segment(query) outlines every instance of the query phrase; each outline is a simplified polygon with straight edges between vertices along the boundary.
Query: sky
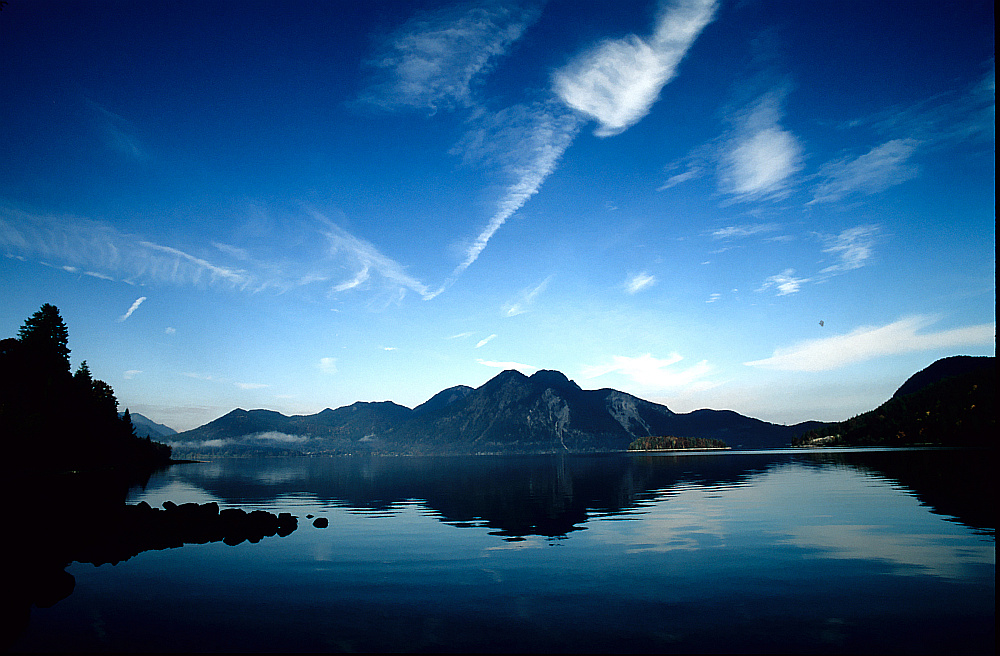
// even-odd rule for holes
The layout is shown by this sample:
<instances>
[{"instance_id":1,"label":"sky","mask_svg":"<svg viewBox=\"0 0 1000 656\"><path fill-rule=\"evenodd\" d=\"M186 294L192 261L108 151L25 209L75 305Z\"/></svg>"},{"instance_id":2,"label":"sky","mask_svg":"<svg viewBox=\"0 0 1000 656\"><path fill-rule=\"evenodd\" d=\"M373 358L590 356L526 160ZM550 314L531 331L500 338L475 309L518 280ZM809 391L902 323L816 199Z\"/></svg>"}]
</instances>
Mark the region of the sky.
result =
<instances>
[{"instance_id":1,"label":"sky","mask_svg":"<svg viewBox=\"0 0 1000 656\"><path fill-rule=\"evenodd\" d=\"M700 408L728 409L776 423L842 420L880 405L912 374L946 355L995 355L995 77L992 2L745 1L349 2L214 0L195 2L9 0L0 12L0 337L10 337L44 302L57 305L68 327L73 369L86 360L94 376L112 385L122 406L181 431L194 428L241 406L304 415L361 401L390 400L412 408L451 385L480 386L503 370L560 370L585 389L615 388L685 413Z\"/></svg>"}]
</instances>

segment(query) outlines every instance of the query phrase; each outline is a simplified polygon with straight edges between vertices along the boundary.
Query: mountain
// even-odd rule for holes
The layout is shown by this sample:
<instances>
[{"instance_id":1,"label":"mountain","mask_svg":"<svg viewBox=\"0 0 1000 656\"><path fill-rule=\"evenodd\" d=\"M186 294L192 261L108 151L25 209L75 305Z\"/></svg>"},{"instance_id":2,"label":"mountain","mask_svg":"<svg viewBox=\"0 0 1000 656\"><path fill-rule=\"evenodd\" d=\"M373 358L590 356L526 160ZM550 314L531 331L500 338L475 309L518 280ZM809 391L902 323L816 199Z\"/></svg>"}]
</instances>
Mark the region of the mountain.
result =
<instances>
[{"instance_id":1,"label":"mountain","mask_svg":"<svg viewBox=\"0 0 1000 656\"><path fill-rule=\"evenodd\" d=\"M792 442L797 446L906 446L925 445L948 446L995 446L996 412L996 357L957 356L940 360L909 378L890 399L875 409L847 420L807 432Z\"/></svg>"},{"instance_id":2,"label":"mountain","mask_svg":"<svg viewBox=\"0 0 1000 656\"><path fill-rule=\"evenodd\" d=\"M130 413L131 420L136 433L140 437L150 437L155 439L169 436L177 434L177 431L167 426L155 422L141 414L137 413ZM118 413L121 416L125 413Z\"/></svg>"},{"instance_id":3,"label":"mountain","mask_svg":"<svg viewBox=\"0 0 1000 656\"><path fill-rule=\"evenodd\" d=\"M391 402L359 403L310 415L288 417L272 411L238 409L201 427L172 436L171 443L179 453L225 454L386 453L432 454L586 452L623 451L637 437L667 435L721 439L734 448L760 449L787 446L793 437L823 424L814 421L794 426L780 426L727 411L703 410L682 414L614 389L584 390L558 371L541 370L529 377L509 369L477 388L458 386L443 390L412 410Z\"/></svg>"}]
</instances>

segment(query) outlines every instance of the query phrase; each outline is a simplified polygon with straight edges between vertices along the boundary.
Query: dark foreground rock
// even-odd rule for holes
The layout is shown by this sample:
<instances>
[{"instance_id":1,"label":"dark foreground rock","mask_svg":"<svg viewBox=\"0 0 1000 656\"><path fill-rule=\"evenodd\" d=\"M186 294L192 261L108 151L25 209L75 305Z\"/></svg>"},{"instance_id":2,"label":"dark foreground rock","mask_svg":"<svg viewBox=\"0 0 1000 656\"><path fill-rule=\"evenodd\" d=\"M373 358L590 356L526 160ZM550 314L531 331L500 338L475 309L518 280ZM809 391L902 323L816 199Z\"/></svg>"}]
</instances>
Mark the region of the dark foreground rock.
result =
<instances>
[{"instance_id":1,"label":"dark foreground rock","mask_svg":"<svg viewBox=\"0 0 1000 656\"><path fill-rule=\"evenodd\" d=\"M260 510L248 512L238 508L220 509L217 503L198 504L165 502L162 509L153 508L145 502L127 506L124 501L130 481L115 480L109 475L66 474L35 481L35 486L22 479L17 486L0 485L8 491L8 502L20 498L20 503L10 503L5 521L5 538L0 548L0 557L6 569L4 583L0 590L0 646L7 650L28 625L32 606L49 607L71 594L75 587L75 578L64 569L73 562L90 563L94 565L117 564L145 551L178 548L185 545L218 542L235 545L245 542L256 543L270 536L285 537L297 529L297 518L289 513L274 514Z\"/></svg>"}]
</instances>

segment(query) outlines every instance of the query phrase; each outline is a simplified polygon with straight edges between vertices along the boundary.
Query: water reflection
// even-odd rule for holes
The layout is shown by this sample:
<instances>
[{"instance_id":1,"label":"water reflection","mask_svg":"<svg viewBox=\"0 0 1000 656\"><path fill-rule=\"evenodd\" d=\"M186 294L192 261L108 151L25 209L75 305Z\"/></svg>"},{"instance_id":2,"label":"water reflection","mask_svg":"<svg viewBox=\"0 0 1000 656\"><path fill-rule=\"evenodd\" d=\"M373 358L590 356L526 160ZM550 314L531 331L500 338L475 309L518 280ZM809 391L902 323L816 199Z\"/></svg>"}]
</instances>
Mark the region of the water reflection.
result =
<instances>
[{"instance_id":1,"label":"water reflection","mask_svg":"<svg viewBox=\"0 0 1000 656\"><path fill-rule=\"evenodd\" d=\"M937 618L970 636L968 653L991 652L994 558L991 485L982 451L821 452L747 453L540 457L240 459L171 467L129 493L129 504L192 503L226 509L242 508L297 515L301 528L289 537L231 549L221 546L152 552L117 568L69 568L80 580L79 590L53 610L38 612L24 645L55 650L62 646L129 651L158 645L165 649L315 651L347 648L364 651L482 651L485 647L522 651L660 651L856 652L943 651L953 639L932 633ZM66 515L85 518L78 492L65 489L32 506L36 520L23 539ZM96 603L105 615L107 630L94 638L86 624ZM329 529L313 528L313 518L329 519ZM832 626L837 629L834 642L824 642Z\"/></svg>"},{"instance_id":2,"label":"water reflection","mask_svg":"<svg viewBox=\"0 0 1000 656\"><path fill-rule=\"evenodd\" d=\"M388 516L415 499L442 521L457 527L486 527L507 540L533 535L560 538L585 528L588 519L607 516L624 517L694 488L715 496L750 484L754 479L783 466L811 469L846 468L876 480L884 480L943 515L988 535L995 535L994 486L987 459L977 452L950 450L870 452L866 451L727 454L473 457L232 459L175 467L151 481L147 489L131 498L157 504L183 490L192 501L216 500L225 505L273 508L317 504Z\"/></svg>"},{"instance_id":3,"label":"water reflection","mask_svg":"<svg viewBox=\"0 0 1000 656\"><path fill-rule=\"evenodd\" d=\"M130 506L125 503L128 489L148 484L149 473L136 478L103 472L99 474L64 473L32 479L14 478L5 480L0 491L10 510L6 520L8 530L0 554L8 570L0 598L0 645L9 646L27 627L32 606L48 608L70 595L75 587L75 578L65 570L72 562L89 563L97 566L125 561L145 551L179 548L187 544L222 542L232 546L248 541L254 543L271 536L287 536L297 528L297 519L288 513L272 514L262 510L244 511L238 508L221 509L215 502L177 504L168 500L160 510L142 502ZM176 491L176 483L163 487L167 493Z\"/></svg>"}]
</instances>

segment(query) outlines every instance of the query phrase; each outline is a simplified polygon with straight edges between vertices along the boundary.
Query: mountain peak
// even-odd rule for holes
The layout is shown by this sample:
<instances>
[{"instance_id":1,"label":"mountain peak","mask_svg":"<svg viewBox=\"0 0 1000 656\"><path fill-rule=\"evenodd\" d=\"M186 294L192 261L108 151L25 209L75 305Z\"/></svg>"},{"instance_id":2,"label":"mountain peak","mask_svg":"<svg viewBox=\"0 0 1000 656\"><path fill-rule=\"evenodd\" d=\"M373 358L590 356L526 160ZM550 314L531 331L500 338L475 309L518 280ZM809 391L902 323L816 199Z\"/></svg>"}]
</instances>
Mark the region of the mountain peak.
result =
<instances>
[{"instance_id":1,"label":"mountain peak","mask_svg":"<svg viewBox=\"0 0 1000 656\"><path fill-rule=\"evenodd\" d=\"M567 388L574 389L580 389L576 383L570 380L561 372L554 370L547 370L543 369L536 372L529 379L534 383L546 387L557 389L563 389Z\"/></svg>"}]
</instances>

